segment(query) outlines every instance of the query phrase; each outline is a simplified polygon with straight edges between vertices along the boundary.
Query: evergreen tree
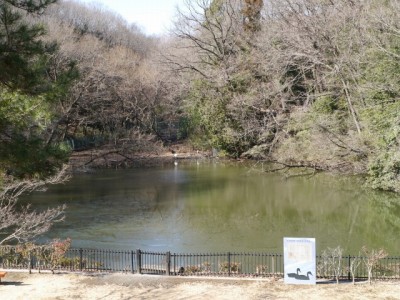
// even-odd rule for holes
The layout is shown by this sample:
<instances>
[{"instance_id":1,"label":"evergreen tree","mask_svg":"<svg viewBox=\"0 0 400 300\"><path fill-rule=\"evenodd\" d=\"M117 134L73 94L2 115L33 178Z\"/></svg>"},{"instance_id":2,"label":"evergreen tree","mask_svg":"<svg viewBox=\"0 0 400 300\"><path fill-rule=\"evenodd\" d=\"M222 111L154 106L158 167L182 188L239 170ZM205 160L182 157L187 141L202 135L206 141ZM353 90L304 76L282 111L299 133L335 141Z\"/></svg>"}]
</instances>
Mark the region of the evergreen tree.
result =
<instances>
[{"instance_id":1,"label":"evergreen tree","mask_svg":"<svg viewBox=\"0 0 400 300\"><path fill-rule=\"evenodd\" d=\"M48 230L52 224L63 220L64 206L49 209L39 212L31 210L29 206L18 205L18 198L21 194L33 191L47 184L56 183L63 179L63 172L59 172L63 161L67 157L66 152L60 145L53 142L47 137L49 126L54 121L54 114L51 108L51 100L61 97L70 82L74 77L73 67L60 77L60 81L50 77L48 70L50 55L56 51L55 45L49 45L43 42L44 28L30 19L32 15L39 14L50 4L57 0L0 0L0 232L0 244L12 241L23 242L29 241ZM58 176L50 177L57 172Z\"/></svg>"},{"instance_id":2,"label":"evergreen tree","mask_svg":"<svg viewBox=\"0 0 400 300\"><path fill-rule=\"evenodd\" d=\"M39 24L29 24L26 19L29 14L35 14L39 13L48 5L56 0L41 0L37 1L29 0L24 1L8 0L0 0L0 85L13 90L17 89L30 94L36 94L43 92L44 84L46 55L55 51L55 46L43 43L40 38L45 34L44 28Z\"/></svg>"},{"instance_id":3,"label":"evergreen tree","mask_svg":"<svg viewBox=\"0 0 400 300\"><path fill-rule=\"evenodd\" d=\"M50 55L57 51L56 44L46 44L42 38L45 34L45 30L43 26L31 20L33 16L42 13L45 8L57 0L0 0L0 173L11 175L18 178L25 177L31 177L41 178L52 174L59 168L66 157L66 151L58 144L53 144L48 137L48 127L52 122L54 118L51 107L51 101L60 97L66 92L70 83L76 76L73 65L56 79L50 77L48 70Z\"/></svg>"}]
</instances>

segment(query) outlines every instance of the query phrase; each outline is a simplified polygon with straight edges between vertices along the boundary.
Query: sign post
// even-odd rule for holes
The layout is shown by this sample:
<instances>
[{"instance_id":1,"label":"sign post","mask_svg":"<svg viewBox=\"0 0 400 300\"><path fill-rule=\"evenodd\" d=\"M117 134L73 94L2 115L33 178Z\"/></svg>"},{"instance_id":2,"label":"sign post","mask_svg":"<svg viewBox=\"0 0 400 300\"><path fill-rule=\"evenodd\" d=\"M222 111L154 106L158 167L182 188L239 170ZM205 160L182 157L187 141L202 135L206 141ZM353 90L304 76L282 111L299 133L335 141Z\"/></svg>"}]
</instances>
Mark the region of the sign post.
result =
<instances>
[{"instance_id":1,"label":"sign post","mask_svg":"<svg viewBox=\"0 0 400 300\"><path fill-rule=\"evenodd\" d=\"M287 284L316 284L316 255L315 238L284 238L284 282Z\"/></svg>"}]
</instances>

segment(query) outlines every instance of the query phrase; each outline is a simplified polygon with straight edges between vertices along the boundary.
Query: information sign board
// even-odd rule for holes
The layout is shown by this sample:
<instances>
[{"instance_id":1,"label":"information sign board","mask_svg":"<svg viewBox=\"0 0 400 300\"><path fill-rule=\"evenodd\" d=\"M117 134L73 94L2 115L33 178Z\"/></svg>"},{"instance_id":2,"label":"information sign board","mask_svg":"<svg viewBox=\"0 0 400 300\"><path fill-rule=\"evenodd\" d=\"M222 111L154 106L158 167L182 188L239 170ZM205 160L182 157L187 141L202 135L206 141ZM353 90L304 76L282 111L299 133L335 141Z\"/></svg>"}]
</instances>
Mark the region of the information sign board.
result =
<instances>
[{"instance_id":1,"label":"information sign board","mask_svg":"<svg viewBox=\"0 0 400 300\"><path fill-rule=\"evenodd\" d=\"M316 284L316 255L315 238L284 238L284 282L288 284Z\"/></svg>"}]
</instances>

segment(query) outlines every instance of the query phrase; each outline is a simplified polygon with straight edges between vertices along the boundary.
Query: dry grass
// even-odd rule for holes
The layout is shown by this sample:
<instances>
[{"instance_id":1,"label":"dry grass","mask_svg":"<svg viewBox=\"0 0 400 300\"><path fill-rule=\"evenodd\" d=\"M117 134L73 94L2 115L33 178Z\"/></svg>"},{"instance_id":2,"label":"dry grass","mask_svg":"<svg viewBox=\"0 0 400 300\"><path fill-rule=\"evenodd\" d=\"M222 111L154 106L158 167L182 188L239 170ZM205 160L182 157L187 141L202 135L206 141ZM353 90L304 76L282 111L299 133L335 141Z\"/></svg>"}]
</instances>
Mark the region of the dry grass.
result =
<instances>
[{"instance_id":1,"label":"dry grass","mask_svg":"<svg viewBox=\"0 0 400 300\"><path fill-rule=\"evenodd\" d=\"M221 299L299 299L303 298L312 299L400 299L400 282L380 282L370 285L361 282L355 285L344 283L338 285L330 283L320 283L314 286L305 286L285 285L282 280L264 279L251 280L245 279L207 278L151 276L124 274L98 275L72 274L32 274L12 272L8 274L0 286L1 299L75 299L119 299Z\"/></svg>"}]
</instances>

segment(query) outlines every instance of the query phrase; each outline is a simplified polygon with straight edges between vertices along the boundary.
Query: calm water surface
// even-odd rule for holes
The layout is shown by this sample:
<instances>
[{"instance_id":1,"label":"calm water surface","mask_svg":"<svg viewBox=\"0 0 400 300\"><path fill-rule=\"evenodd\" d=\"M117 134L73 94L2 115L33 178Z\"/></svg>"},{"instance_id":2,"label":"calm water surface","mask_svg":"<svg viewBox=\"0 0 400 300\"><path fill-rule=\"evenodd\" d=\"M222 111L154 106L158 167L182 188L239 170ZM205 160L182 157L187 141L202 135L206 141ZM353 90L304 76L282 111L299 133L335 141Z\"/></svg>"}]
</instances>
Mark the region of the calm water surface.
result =
<instances>
[{"instance_id":1,"label":"calm water surface","mask_svg":"<svg viewBox=\"0 0 400 300\"><path fill-rule=\"evenodd\" d=\"M135 249L182 252L236 251L282 252L282 237L315 237L317 241L317 253L327 247L342 246L347 253L357 254L362 245L373 247L385 247L392 255L400 254L400 198L396 195L363 189L358 179L321 174L310 177L297 177L286 179L277 174L267 174L251 171L246 167L215 162L195 164L195 162L164 167L123 170L105 170L90 174L75 175L67 184L54 186L44 193L35 193L26 198L36 209L67 203L66 221L57 225L46 235L46 239L72 237L74 247L121 249Z\"/></svg>"}]
</instances>

